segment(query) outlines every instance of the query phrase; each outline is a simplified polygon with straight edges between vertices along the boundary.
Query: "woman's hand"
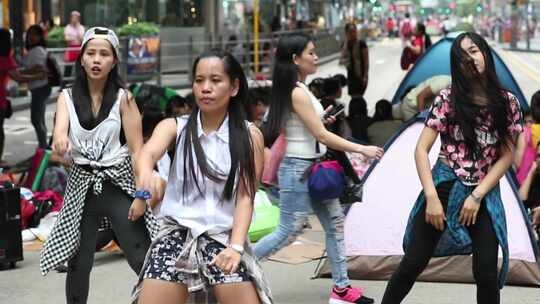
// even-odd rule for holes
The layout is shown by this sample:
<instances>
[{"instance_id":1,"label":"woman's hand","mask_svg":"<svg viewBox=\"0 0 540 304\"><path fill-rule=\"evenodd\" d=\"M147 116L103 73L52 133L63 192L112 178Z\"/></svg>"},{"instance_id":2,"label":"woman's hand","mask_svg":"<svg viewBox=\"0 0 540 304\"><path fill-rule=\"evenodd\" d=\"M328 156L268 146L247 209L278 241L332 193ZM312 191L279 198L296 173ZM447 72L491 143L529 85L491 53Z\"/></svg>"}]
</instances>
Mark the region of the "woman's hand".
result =
<instances>
[{"instance_id":1,"label":"woman's hand","mask_svg":"<svg viewBox=\"0 0 540 304\"><path fill-rule=\"evenodd\" d=\"M147 206L145 201L141 199L137 198L135 198L131 205L131 206L128 212L128 219L132 221L136 221L145 213L146 209Z\"/></svg>"},{"instance_id":2,"label":"woman's hand","mask_svg":"<svg viewBox=\"0 0 540 304\"><path fill-rule=\"evenodd\" d=\"M235 273L239 265L241 260L241 256L238 252L231 248L227 248L222 251L216 256L214 258L209 264L220 268L224 273L228 274Z\"/></svg>"},{"instance_id":3,"label":"woman's hand","mask_svg":"<svg viewBox=\"0 0 540 304\"><path fill-rule=\"evenodd\" d=\"M71 144L69 139L67 135L63 135L65 136L58 136L54 138L53 145L53 152L54 152L63 157L65 154L70 152L71 148Z\"/></svg>"},{"instance_id":4,"label":"woman's hand","mask_svg":"<svg viewBox=\"0 0 540 304\"><path fill-rule=\"evenodd\" d=\"M468 226L473 225L476 223L476 219L478 211L480 207L480 203L477 202L469 195L466 199L460 213L459 220L459 222L463 225Z\"/></svg>"},{"instance_id":5,"label":"woman's hand","mask_svg":"<svg viewBox=\"0 0 540 304\"><path fill-rule=\"evenodd\" d=\"M434 226L437 230L442 231L446 228L444 223L446 220L443 207L437 195L433 197L426 197L426 222Z\"/></svg>"},{"instance_id":6,"label":"woman's hand","mask_svg":"<svg viewBox=\"0 0 540 304\"><path fill-rule=\"evenodd\" d=\"M148 172L143 172L139 175L138 179L139 183L138 190L145 190L150 192L153 200L161 201L163 198L165 187L165 182L164 184L161 177L160 177L152 171Z\"/></svg>"},{"instance_id":7,"label":"woman's hand","mask_svg":"<svg viewBox=\"0 0 540 304\"><path fill-rule=\"evenodd\" d=\"M332 112L333 108L334 108L333 105L330 105L324 110L324 114L322 120L324 125L326 126L331 125L336 122L336 117L332 115L327 115Z\"/></svg>"},{"instance_id":8,"label":"woman's hand","mask_svg":"<svg viewBox=\"0 0 540 304\"><path fill-rule=\"evenodd\" d=\"M383 148L375 146L367 146L359 145L360 147L358 152L365 156L366 158L371 159L381 159L384 153L384 152Z\"/></svg>"}]
</instances>

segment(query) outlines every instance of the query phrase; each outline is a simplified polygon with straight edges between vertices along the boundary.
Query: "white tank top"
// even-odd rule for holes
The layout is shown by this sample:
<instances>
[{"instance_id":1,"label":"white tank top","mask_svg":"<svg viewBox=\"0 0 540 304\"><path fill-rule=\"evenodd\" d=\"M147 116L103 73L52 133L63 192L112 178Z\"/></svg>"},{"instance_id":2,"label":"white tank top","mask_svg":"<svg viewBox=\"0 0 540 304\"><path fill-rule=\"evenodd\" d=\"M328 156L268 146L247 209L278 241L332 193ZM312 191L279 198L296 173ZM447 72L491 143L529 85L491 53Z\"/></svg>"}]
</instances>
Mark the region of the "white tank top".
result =
<instances>
[{"instance_id":1,"label":"white tank top","mask_svg":"<svg viewBox=\"0 0 540 304\"><path fill-rule=\"evenodd\" d=\"M80 124L73 101L67 89L63 89L63 93L69 113L69 137L72 146L71 151L71 155L75 163L79 165L89 165L93 167L108 167L116 165L122 162L129 154L127 144L121 145L120 138L122 127L120 108L122 97L126 92L122 89L119 90L116 101L112 107L108 116L94 128L90 130L83 128Z\"/></svg>"},{"instance_id":2,"label":"white tank top","mask_svg":"<svg viewBox=\"0 0 540 304\"><path fill-rule=\"evenodd\" d=\"M316 152L316 142L315 137L311 134L309 130L301 120L296 113L292 112L285 126L285 135L287 143L287 147L285 155L287 157L305 158L308 159L318 158L324 155L327 149L325 145L319 143L319 153ZM303 89L308 95L318 117L322 118L324 111L322 105L316 97L311 92L303 82L297 82L297 86Z\"/></svg>"}]
</instances>

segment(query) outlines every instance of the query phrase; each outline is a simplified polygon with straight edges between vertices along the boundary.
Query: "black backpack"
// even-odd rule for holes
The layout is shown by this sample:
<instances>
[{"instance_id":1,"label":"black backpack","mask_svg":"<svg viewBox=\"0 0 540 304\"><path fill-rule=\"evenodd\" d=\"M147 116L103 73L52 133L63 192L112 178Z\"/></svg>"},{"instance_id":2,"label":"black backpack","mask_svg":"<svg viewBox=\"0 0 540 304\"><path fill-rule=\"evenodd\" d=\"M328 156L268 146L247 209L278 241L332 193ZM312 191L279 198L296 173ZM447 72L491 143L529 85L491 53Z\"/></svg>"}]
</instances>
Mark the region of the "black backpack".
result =
<instances>
[{"instance_id":1,"label":"black backpack","mask_svg":"<svg viewBox=\"0 0 540 304\"><path fill-rule=\"evenodd\" d=\"M46 63L47 70L48 82L50 86L61 86L63 82L62 75L59 64L58 63L56 59L51 54L47 54Z\"/></svg>"}]
</instances>

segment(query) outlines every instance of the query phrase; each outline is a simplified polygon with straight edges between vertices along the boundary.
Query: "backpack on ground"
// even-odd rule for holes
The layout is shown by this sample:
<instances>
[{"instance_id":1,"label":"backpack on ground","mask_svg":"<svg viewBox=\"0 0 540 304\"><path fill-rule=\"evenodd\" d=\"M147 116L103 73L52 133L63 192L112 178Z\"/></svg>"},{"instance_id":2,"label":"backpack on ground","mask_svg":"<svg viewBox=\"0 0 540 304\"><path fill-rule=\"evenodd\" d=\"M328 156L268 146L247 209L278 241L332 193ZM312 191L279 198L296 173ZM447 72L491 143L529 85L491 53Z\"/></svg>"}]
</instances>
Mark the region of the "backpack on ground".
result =
<instances>
[{"instance_id":1,"label":"backpack on ground","mask_svg":"<svg viewBox=\"0 0 540 304\"><path fill-rule=\"evenodd\" d=\"M62 75L59 64L58 63L56 59L52 55L48 53L47 55L46 62L47 74L48 82L50 86L61 86L63 82Z\"/></svg>"}]
</instances>

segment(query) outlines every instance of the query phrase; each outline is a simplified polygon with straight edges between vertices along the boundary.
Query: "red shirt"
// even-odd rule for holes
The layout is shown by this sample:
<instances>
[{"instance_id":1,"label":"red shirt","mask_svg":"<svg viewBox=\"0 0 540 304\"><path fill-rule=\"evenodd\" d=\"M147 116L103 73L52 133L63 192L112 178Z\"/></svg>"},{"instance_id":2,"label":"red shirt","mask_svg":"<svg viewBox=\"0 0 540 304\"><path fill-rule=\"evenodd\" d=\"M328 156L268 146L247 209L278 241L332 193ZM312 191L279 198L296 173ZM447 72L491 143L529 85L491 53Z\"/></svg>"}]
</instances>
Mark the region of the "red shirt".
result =
<instances>
[{"instance_id":1,"label":"red shirt","mask_svg":"<svg viewBox=\"0 0 540 304\"><path fill-rule=\"evenodd\" d=\"M424 52L425 51L424 40L423 36L414 36L412 39L412 46L417 47L421 47L421 52L417 54L415 52L412 61L413 65Z\"/></svg>"},{"instance_id":2,"label":"red shirt","mask_svg":"<svg viewBox=\"0 0 540 304\"><path fill-rule=\"evenodd\" d=\"M388 19L386 23L386 27L388 31L389 29L389 31L394 29L395 24L393 20L392 19Z\"/></svg>"},{"instance_id":3,"label":"red shirt","mask_svg":"<svg viewBox=\"0 0 540 304\"><path fill-rule=\"evenodd\" d=\"M8 57L0 56L0 109L4 109L6 104L7 92L7 86L9 79L9 71L13 70L17 68L17 65L12 56Z\"/></svg>"},{"instance_id":4,"label":"red shirt","mask_svg":"<svg viewBox=\"0 0 540 304\"><path fill-rule=\"evenodd\" d=\"M416 47L420 46L422 49L421 53L425 52L424 41L423 35L421 36L414 36L413 41L412 39L412 44L415 48Z\"/></svg>"}]
</instances>

